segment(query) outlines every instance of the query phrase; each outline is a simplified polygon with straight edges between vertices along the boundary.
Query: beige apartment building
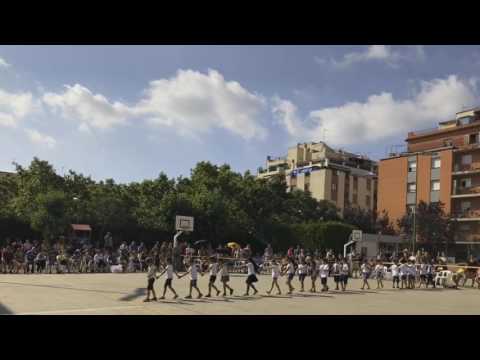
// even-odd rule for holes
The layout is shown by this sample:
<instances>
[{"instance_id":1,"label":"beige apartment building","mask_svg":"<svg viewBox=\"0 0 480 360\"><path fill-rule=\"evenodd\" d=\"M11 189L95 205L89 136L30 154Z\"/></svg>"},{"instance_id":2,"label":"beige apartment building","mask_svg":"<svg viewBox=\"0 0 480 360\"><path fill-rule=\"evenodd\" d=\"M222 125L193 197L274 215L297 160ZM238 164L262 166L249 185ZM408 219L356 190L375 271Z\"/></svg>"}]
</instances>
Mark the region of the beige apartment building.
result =
<instances>
[{"instance_id":1,"label":"beige apartment building","mask_svg":"<svg viewBox=\"0 0 480 360\"><path fill-rule=\"evenodd\" d=\"M258 172L258 178L267 178L277 174L285 175L287 184L287 191L298 189L309 192L316 200L327 200L336 205L341 215L346 207L357 207L368 210L376 210L377 174L377 163L365 156L351 153L341 150L334 150L323 142L297 144L297 145L288 149L287 156L274 158L268 156L265 169L260 168Z\"/></svg>"}]
</instances>

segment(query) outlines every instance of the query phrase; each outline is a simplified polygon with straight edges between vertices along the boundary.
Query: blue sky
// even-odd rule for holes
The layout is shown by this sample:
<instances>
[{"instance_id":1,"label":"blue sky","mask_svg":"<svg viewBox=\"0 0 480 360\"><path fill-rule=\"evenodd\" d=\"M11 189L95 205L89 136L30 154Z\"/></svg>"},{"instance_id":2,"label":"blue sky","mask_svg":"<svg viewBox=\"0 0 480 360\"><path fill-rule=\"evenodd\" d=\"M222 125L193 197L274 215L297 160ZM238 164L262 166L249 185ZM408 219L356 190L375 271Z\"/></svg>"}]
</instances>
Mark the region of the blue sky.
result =
<instances>
[{"instance_id":1,"label":"blue sky","mask_svg":"<svg viewBox=\"0 0 480 360\"><path fill-rule=\"evenodd\" d=\"M35 156L50 161L59 172L72 168L98 180L112 177L121 183L155 177L162 171L173 177L188 174L197 161L208 160L216 164L229 163L234 170L242 172L249 169L253 172L264 163L267 155L285 155L288 147L298 142L326 140L330 145L365 154L377 159L384 157L388 146L402 143L408 130L434 127L437 122L451 118L464 107L480 105L477 75L480 69L480 48L476 46L373 46L0 46L0 170L12 170L12 160L25 165Z\"/></svg>"}]
</instances>

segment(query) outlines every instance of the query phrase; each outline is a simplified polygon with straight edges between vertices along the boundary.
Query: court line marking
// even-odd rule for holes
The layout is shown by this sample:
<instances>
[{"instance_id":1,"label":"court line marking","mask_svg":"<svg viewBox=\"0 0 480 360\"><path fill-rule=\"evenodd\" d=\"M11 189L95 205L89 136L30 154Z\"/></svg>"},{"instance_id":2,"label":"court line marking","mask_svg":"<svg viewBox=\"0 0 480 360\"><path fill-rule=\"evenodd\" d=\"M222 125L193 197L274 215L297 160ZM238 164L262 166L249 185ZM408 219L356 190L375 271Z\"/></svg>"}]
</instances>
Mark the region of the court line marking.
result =
<instances>
[{"instance_id":1,"label":"court line marking","mask_svg":"<svg viewBox=\"0 0 480 360\"><path fill-rule=\"evenodd\" d=\"M62 310L55 310L45 311L33 312L19 313L15 313L15 315L38 315L59 314L75 312L81 312L100 311L118 309L124 309L145 308L145 306L137 305L132 305L130 306L114 306L110 307L90 308L85 308Z\"/></svg>"}]
</instances>

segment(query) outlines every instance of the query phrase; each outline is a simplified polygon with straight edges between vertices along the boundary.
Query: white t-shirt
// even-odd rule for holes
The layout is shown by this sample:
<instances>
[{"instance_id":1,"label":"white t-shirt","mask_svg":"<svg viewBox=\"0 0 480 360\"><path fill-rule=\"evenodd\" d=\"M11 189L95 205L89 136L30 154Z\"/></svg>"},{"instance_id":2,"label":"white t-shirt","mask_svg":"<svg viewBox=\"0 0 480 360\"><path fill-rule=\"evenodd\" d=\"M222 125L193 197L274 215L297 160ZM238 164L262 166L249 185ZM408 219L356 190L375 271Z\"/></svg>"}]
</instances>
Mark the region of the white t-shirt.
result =
<instances>
[{"instance_id":1,"label":"white t-shirt","mask_svg":"<svg viewBox=\"0 0 480 360\"><path fill-rule=\"evenodd\" d=\"M166 278L169 279L173 279L173 266L172 264L168 264L165 269Z\"/></svg>"},{"instance_id":2,"label":"white t-shirt","mask_svg":"<svg viewBox=\"0 0 480 360\"><path fill-rule=\"evenodd\" d=\"M332 271L334 275L338 275L340 272L340 264L336 263L334 263L332 267Z\"/></svg>"},{"instance_id":3,"label":"white t-shirt","mask_svg":"<svg viewBox=\"0 0 480 360\"><path fill-rule=\"evenodd\" d=\"M300 275L307 274L307 266L303 264L299 264L298 267L298 274Z\"/></svg>"},{"instance_id":4,"label":"white t-shirt","mask_svg":"<svg viewBox=\"0 0 480 360\"><path fill-rule=\"evenodd\" d=\"M349 273L349 267L347 263L344 263L341 268L341 274L344 275L348 275Z\"/></svg>"},{"instance_id":5,"label":"white t-shirt","mask_svg":"<svg viewBox=\"0 0 480 360\"><path fill-rule=\"evenodd\" d=\"M272 278L278 278L280 275L280 270L279 265L272 265Z\"/></svg>"},{"instance_id":6,"label":"white t-shirt","mask_svg":"<svg viewBox=\"0 0 480 360\"><path fill-rule=\"evenodd\" d=\"M228 276L228 269L226 264L223 264L220 268L218 273L220 277L227 276Z\"/></svg>"},{"instance_id":7,"label":"white t-shirt","mask_svg":"<svg viewBox=\"0 0 480 360\"><path fill-rule=\"evenodd\" d=\"M393 276L398 276L399 274L399 270L397 265L395 264L393 264L390 269L391 269L392 275Z\"/></svg>"},{"instance_id":8,"label":"white t-shirt","mask_svg":"<svg viewBox=\"0 0 480 360\"><path fill-rule=\"evenodd\" d=\"M401 264L399 267L399 272L401 276L407 275L408 271L407 266L406 264Z\"/></svg>"},{"instance_id":9,"label":"white t-shirt","mask_svg":"<svg viewBox=\"0 0 480 360\"><path fill-rule=\"evenodd\" d=\"M253 275L255 274L255 270L254 266L250 261L247 265L247 274L248 276Z\"/></svg>"},{"instance_id":10,"label":"white t-shirt","mask_svg":"<svg viewBox=\"0 0 480 360\"><path fill-rule=\"evenodd\" d=\"M149 266L147 275L148 279L155 278L157 271L157 269L155 265L150 265L152 266Z\"/></svg>"},{"instance_id":11,"label":"white t-shirt","mask_svg":"<svg viewBox=\"0 0 480 360\"><path fill-rule=\"evenodd\" d=\"M383 270L384 270L383 266L382 266L378 264L379 265L376 265L375 269L375 273L378 274L383 275Z\"/></svg>"},{"instance_id":12,"label":"white t-shirt","mask_svg":"<svg viewBox=\"0 0 480 360\"><path fill-rule=\"evenodd\" d=\"M415 265L409 265L408 268L408 272L411 276L415 276L416 274L416 269Z\"/></svg>"},{"instance_id":13,"label":"white t-shirt","mask_svg":"<svg viewBox=\"0 0 480 360\"><path fill-rule=\"evenodd\" d=\"M427 273L427 265L425 264L421 264L420 267L419 271L420 275L426 275Z\"/></svg>"},{"instance_id":14,"label":"white t-shirt","mask_svg":"<svg viewBox=\"0 0 480 360\"><path fill-rule=\"evenodd\" d=\"M322 264L324 265L320 265L320 277L322 278L326 278L328 277L329 269L329 265L327 264Z\"/></svg>"},{"instance_id":15,"label":"white t-shirt","mask_svg":"<svg viewBox=\"0 0 480 360\"><path fill-rule=\"evenodd\" d=\"M212 263L210 266L210 276L216 276L218 272L218 263Z\"/></svg>"},{"instance_id":16,"label":"white t-shirt","mask_svg":"<svg viewBox=\"0 0 480 360\"><path fill-rule=\"evenodd\" d=\"M294 274L295 272L294 264L292 263L288 263L287 268L287 273L290 274Z\"/></svg>"},{"instance_id":17,"label":"white t-shirt","mask_svg":"<svg viewBox=\"0 0 480 360\"><path fill-rule=\"evenodd\" d=\"M197 266L198 265L194 264L189 268L190 276L191 280L197 280L198 278L198 271Z\"/></svg>"},{"instance_id":18,"label":"white t-shirt","mask_svg":"<svg viewBox=\"0 0 480 360\"><path fill-rule=\"evenodd\" d=\"M369 265L364 263L364 264L361 265L361 267L362 273L366 273L370 272L370 268Z\"/></svg>"}]
</instances>

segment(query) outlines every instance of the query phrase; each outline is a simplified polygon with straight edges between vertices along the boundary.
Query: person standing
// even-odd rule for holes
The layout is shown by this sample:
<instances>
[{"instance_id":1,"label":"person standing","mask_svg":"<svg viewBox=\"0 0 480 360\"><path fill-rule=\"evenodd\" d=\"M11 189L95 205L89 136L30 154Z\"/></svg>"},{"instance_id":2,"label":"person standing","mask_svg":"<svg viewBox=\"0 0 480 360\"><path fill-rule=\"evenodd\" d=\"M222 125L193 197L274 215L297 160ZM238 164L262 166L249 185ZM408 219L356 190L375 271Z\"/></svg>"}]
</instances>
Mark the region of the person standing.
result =
<instances>
[{"instance_id":1,"label":"person standing","mask_svg":"<svg viewBox=\"0 0 480 360\"><path fill-rule=\"evenodd\" d=\"M107 233L104 238L104 247L108 249L113 249L113 240L112 236L110 232L107 232Z\"/></svg>"},{"instance_id":2,"label":"person standing","mask_svg":"<svg viewBox=\"0 0 480 360\"><path fill-rule=\"evenodd\" d=\"M399 283L400 281L398 264L396 260L394 260L394 261L390 269L391 269L392 277L393 288L399 288Z\"/></svg>"},{"instance_id":3,"label":"person standing","mask_svg":"<svg viewBox=\"0 0 480 360\"><path fill-rule=\"evenodd\" d=\"M361 270L363 282L361 290L364 290L366 284L369 290L370 288L368 281L369 276L370 278L371 271L371 267L368 261L365 260L361 266Z\"/></svg>"},{"instance_id":4,"label":"person standing","mask_svg":"<svg viewBox=\"0 0 480 360\"><path fill-rule=\"evenodd\" d=\"M322 290L320 291L324 292L329 290L327 282L328 282L329 271L329 267L328 262L325 258L324 260L321 260L319 267L320 278L321 280Z\"/></svg>"},{"instance_id":5,"label":"person standing","mask_svg":"<svg viewBox=\"0 0 480 360\"><path fill-rule=\"evenodd\" d=\"M341 283L342 291L345 291L348 281L349 273L349 269L348 262L345 260L344 259L341 263Z\"/></svg>"},{"instance_id":6,"label":"person standing","mask_svg":"<svg viewBox=\"0 0 480 360\"><path fill-rule=\"evenodd\" d=\"M175 273L177 276L177 278L180 278L178 273L173 270L172 261L171 259L166 259L166 266L164 270L160 273L158 277L162 276L165 272L166 274L166 279L164 284L163 293L160 299L165 299L165 295L167 290L167 287L171 291L172 291L174 295L173 299L179 298L176 292L172 286L173 274Z\"/></svg>"},{"instance_id":7,"label":"person standing","mask_svg":"<svg viewBox=\"0 0 480 360\"><path fill-rule=\"evenodd\" d=\"M153 301L157 301L156 293L155 292L154 287L154 283L156 278L158 279L157 273L158 269L157 268L153 263L153 261L149 258L147 261L148 266L147 279L147 298L142 301L146 302L150 302L150 294L152 293L153 297Z\"/></svg>"},{"instance_id":8,"label":"person standing","mask_svg":"<svg viewBox=\"0 0 480 360\"><path fill-rule=\"evenodd\" d=\"M256 274L258 271L258 267L251 257L250 259L249 257L247 264L247 275L246 284L247 284L245 296L249 296L249 291L251 287L255 293L252 295L256 295L259 291L255 288L254 283L259 281L257 280Z\"/></svg>"},{"instance_id":9,"label":"person standing","mask_svg":"<svg viewBox=\"0 0 480 360\"><path fill-rule=\"evenodd\" d=\"M210 274L208 288L208 293L205 297L211 297L211 292L212 288L216 290L217 294L217 296L219 296L221 291L215 286L215 282L217 277L218 269L219 265L218 264L217 258L216 257L210 260L213 260L209 266L209 272Z\"/></svg>"},{"instance_id":10,"label":"person standing","mask_svg":"<svg viewBox=\"0 0 480 360\"><path fill-rule=\"evenodd\" d=\"M278 290L277 295L281 295L281 291L278 283L278 279L281 274L279 265L275 259L273 259L272 262L272 282L270 290L267 291L267 294L270 295L274 287L274 285L277 289Z\"/></svg>"}]
</instances>

